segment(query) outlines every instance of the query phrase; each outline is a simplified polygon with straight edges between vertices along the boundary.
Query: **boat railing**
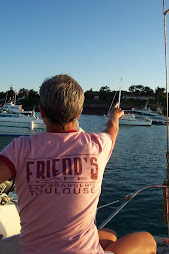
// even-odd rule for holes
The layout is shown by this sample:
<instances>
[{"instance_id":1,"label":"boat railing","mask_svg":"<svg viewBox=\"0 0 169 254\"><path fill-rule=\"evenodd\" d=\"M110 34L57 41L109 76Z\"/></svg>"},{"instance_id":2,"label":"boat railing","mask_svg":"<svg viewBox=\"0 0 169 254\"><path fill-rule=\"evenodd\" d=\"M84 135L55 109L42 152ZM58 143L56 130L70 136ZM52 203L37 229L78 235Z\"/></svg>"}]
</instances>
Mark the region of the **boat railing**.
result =
<instances>
[{"instance_id":1,"label":"boat railing","mask_svg":"<svg viewBox=\"0 0 169 254\"><path fill-rule=\"evenodd\" d=\"M111 202L99 207L98 208L97 210L101 209L107 206L109 206L116 203L121 201L124 200L119 207L117 207L113 213L104 221L97 227L100 229L101 229L105 227L121 210L131 201L140 193L144 191L145 190L155 188L169 188L169 186L161 185L149 185L151 186L147 186L142 188L138 190L133 193L127 194L124 198Z\"/></svg>"}]
</instances>

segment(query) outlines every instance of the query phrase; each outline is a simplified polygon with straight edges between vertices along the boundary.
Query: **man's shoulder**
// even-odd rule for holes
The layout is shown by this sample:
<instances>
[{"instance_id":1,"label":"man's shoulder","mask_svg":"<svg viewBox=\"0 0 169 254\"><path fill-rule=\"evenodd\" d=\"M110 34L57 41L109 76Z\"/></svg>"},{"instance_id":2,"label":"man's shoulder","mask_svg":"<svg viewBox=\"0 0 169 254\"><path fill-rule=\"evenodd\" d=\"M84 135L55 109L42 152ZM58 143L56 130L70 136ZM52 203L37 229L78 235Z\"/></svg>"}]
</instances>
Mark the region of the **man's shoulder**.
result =
<instances>
[{"instance_id":1,"label":"man's shoulder","mask_svg":"<svg viewBox=\"0 0 169 254\"><path fill-rule=\"evenodd\" d=\"M88 134L91 135L89 136L96 137L107 140L111 140L111 138L109 134L105 132L102 132L96 133L93 132Z\"/></svg>"}]
</instances>

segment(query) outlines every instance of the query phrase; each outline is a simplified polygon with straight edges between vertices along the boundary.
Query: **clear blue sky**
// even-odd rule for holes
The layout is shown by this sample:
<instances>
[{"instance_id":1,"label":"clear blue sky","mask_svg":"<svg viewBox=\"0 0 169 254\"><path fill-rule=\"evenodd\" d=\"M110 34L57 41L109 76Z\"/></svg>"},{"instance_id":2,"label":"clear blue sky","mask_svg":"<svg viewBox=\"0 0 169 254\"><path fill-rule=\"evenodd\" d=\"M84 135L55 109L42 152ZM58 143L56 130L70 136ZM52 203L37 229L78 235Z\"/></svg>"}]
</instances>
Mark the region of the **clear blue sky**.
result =
<instances>
[{"instance_id":1,"label":"clear blue sky","mask_svg":"<svg viewBox=\"0 0 169 254\"><path fill-rule=\"evenodd\" d=\"M94 90L99 90L101 86L109 86L111 90L118 90L121 76L123 79L122 89L126 90L132 85L138 85L149 86L154 90L157 86L165 88L164 27L163 29L163 5L162 0L26 0L6 0L0 2L0 91L5 91L9 89L10 85L18 92L20 88L33 89L38 92L40 86L44 79L60 73L67 73L73 76L81 85L85 91L91 88ZM169 33L169 16L167 16L167 27ZM166 9L169 9L169 0L166 0Z\"/></svg>"}]
</instances>

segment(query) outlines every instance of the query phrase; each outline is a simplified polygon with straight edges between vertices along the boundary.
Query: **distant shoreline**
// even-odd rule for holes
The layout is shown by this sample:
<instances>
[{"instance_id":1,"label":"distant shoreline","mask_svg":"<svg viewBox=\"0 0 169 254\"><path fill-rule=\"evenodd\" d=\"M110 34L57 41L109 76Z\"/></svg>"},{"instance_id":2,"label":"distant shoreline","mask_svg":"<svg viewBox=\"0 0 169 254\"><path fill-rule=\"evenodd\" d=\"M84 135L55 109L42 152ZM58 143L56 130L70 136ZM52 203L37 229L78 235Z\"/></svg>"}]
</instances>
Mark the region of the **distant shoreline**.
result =
<instances>
[{"instance_id":1,"label":"distant shoreline","mask_svg":"<svg viewBox=\"0 0 169 254\"><path fill-rule=\"evenodd\" d=\"M109 109L109 107L105 104L92 104L90 105L84 105L82 114L89 114L98 115L102 115L107 114L107 113Z\"/></svg>"}]
</instances>

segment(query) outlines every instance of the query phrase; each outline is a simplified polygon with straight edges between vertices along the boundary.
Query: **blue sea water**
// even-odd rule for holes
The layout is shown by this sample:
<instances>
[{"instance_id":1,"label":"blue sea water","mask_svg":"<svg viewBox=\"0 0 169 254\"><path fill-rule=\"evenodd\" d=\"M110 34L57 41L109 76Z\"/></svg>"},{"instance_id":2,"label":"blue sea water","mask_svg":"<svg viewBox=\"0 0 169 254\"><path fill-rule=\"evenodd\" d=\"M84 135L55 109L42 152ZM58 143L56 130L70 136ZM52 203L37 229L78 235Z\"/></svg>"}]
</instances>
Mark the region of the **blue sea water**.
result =
<instances>
[{"instance_id":1,"label":"blue sea water","mask_svg":"<svg viewBox=\"0 0 169 254\"><path fill-rule=\"evenodd\" d=\"M123 198L128 194L132 193L146 186L158 184L158 185L162 185L165 179L166 173L167 126L152 125L151 127L139 126L120 126L120 129L112 155L106 167L102 187L102 191L99 204L100 206L119 199ZM163 190L154 188L146 190L138 195L111 221L105 226L113 229L121 236L131 232L144 230L150 232L154 235L159 235L163 236L168 234L167 225L163 223ZM105 127L105 120L103 116L89 115L82 115L80 122L80 126L89 132L93 131L95 132L102 131ZM122 200L119 204L98 210L97 219L97 224L99 225L123 202Z\"/></svg>"},{"instance_id":2,"label":"blue sea water","mask_svg":"<svg viewBox=\"0 0 169 254\"><path fill-rule=\"evenodd\" d=\"M127 194L132 193L139 189L149 185L162 185L166 176L166 167L167 127L163 125L152 125L151 127L137 126L120 126L120 129L112 155L107 165L105 170L100 199L99 206L117 200L124 198ZM106 227L114 229L118 234L120 236L136 231L148 231L154 235L167 235L167 225L163 223L163 198L162 189L148 189L135 197L115 218L108 223ZM79 121L81 127L87 132L99 132L105 129L105 120L103 116L89 115L82 115ZM114 210L121 203L101 209L99 209L97 215L97 224L100 225ZM1 150L15 137L0 137L0 150Z\"/></svg>"}]
</instances>

